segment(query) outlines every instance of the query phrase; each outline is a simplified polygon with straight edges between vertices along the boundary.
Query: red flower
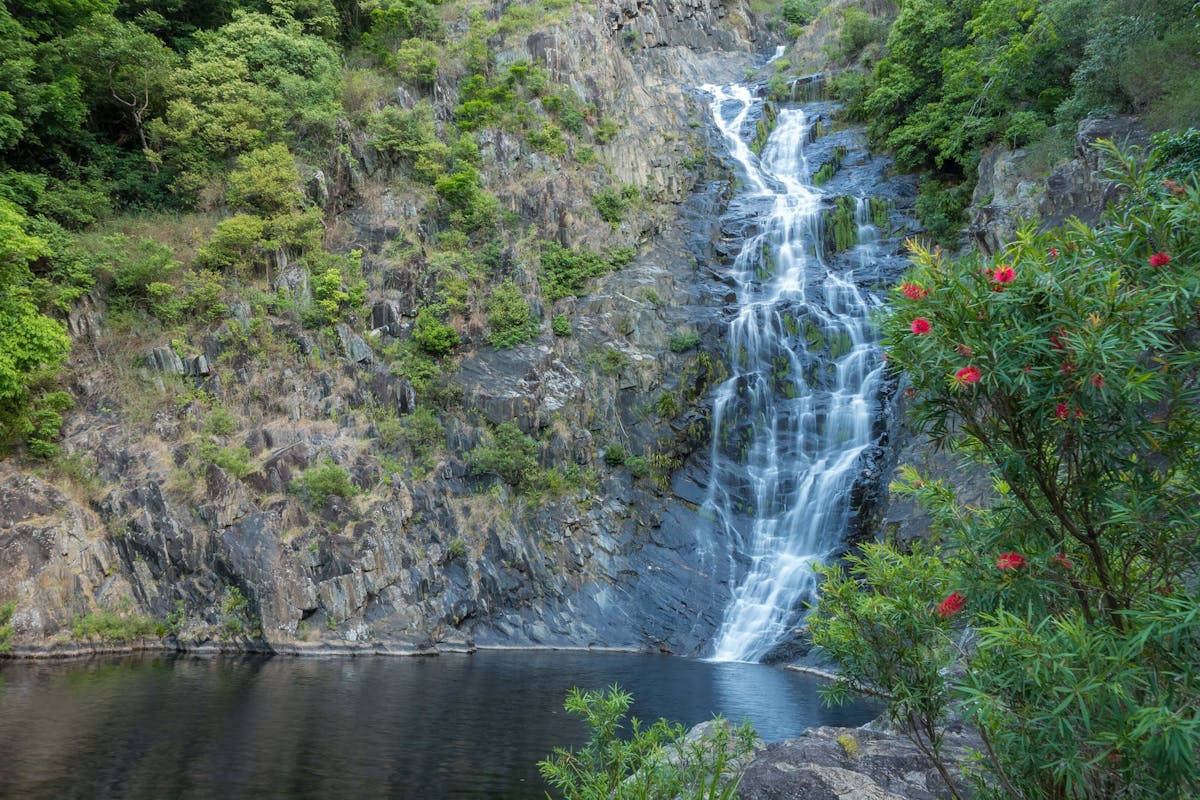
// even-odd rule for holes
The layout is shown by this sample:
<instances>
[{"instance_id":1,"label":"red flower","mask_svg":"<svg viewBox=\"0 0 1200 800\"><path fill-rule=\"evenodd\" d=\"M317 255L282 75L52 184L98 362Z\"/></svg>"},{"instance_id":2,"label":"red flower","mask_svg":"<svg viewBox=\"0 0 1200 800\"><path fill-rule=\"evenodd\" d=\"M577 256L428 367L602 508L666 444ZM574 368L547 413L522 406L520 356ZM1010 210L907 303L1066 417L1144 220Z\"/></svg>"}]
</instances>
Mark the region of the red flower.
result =
<instances>
[{"instance_id":1,"label":"red flower","mask_svg":"<svg viewBox=\"0 0 1200 800\"><path fill-rule=\"evenodd\" d=\"M955 381L961 386L977 383L982 377L981 371L976 366L967 366L957 371L954 377Z\"/></svg>"},{"instance_id":2,"label":"red flower","mask_svg":"<svg viewBox=\"0 0 1200 800\"><path fill-rule=\"evenodd\" d=\"M1003 570L1018 569L1025 565L1025 558L1017 552L1007 552L1000 555L996 564L998 569Z\"/></svg>"},{"instance_id":3,"label":"red flower","mask_svg":"<svg viewBox=\"0 0 1200 800\"><path fill-rule=\"evenodd\" d=\"M1001 284L1005 284L1014 280L1016 276L1015 270L1010 265L1001 265L996 268L992 274L992 280Z\"/></svg>"},{"instance_id":4,"label":"red flower","mask_svg":"<svg viewBox=\"0 0 1200 800\"><path fill-rule=\"evenodd\" d=\"M1069 407L1064 403L1059 402L1055 408L1055 415L1058 420L1066 420L1069 415Z\"/></svg>"},{"instance_id":5,"label":"red flower","mask_svg":"<svg viewBox=\"0 0 1200 800\"><path fill-rule=\"evenodd\" d=\"M926 318L918 317L911 322L910 328L913 334L918 335L928 334L931 329L931 324Z\"/></svg>"},{"instance_id":6,"label":"red flower","mask_svg":"<svg viewBox=\"0 0 1200 800\"><path fill-rule=\"evenodd\" d=\"M927 296L928 292L927 290L911 282L905 282L900 285L900 290L904 296L912 300L920 300Z\"/></svg>"},{"instance_id":7,"label":"red flower","mask_svg":"<svg viewBox=\"0 0 1200 800\"><path fill-rule=\"evenodd\" d=\"M1171 262L1171 258L1167 253L1159 251L1149 257L1149 261L1150 265L1156 267L1161 267L1165 266Z\"/></svg>"},{"instance_id":8,"label":"red flower","mask_svg":"<svg viewBox=\"0 0 1200 800\"><path fill-rule=\"evenodd\" d=\"M961 355L968 358L973 355L973 349L969 346L965 344L957 344L956 347L957 352Z\"/></svg>"},{"instance_id":9,"label":"red flower","mask_svg":"<svg viewBox=\"0 0 1200 800\"><path fill-rule=\"evenodd\" d=\"M961 611L965 604L965 597L960 591L954 591L943 600L936 608L936 613L943 618L948 618L956 614Z\"/></svg>"},{"instance_id":10,"label":"red flower","mask_svg":"<svg viewBox=\"0 0 1200 800\"><path fill-rule=\"evenodd\" d=\"M1091 376L1090 381L1096 388L1102 388L1107 385L1101 373L1096 373Z\"/></svg>"},{"instance_id":11,"label":"red flower","mask_svg":"<svg viewBox=\"0 0 1200 800\"><path fill-rule=\"evenodd\" d=\"M1061 350L1065 349L1065 345L1063 341L1067 335L1065 328L1060 327L1057 328L1049 334L1049 340L1053 348L1057 350Z\"/></svg>"},{"instance_id":12,"label":"red flower","mask_svg":"<svg viewBox=\"0 0 1200 800\"><path fill-rule=\"evenodd\" d=\"M1058 258L1059 253L1058 249L1054 248L1049 248L1048 255L1051 260Z\"/></svg>"},{"instance_id":13,"label":"red flower","mask_svg":"<svg viewBox=\"0 0 1200 800\"><path fill-rule=\"evenodd\" d=\"M1060 552L1050 557L1051 564L1065 570L1069 570L1073 569L1073 563L1065 554Z\"/></svg>"},{"instance_id":14,"label":"red flower","mask_svg":"<svg viewBox=\"0 0 1200 800\"><path fill-rule=\"evenodd\" d=\"M1065 360L1060 367L1060 371L1065 375L1069 375L1075 371L1075 366L1072 360Z\"/></svg>"}]
</instances>

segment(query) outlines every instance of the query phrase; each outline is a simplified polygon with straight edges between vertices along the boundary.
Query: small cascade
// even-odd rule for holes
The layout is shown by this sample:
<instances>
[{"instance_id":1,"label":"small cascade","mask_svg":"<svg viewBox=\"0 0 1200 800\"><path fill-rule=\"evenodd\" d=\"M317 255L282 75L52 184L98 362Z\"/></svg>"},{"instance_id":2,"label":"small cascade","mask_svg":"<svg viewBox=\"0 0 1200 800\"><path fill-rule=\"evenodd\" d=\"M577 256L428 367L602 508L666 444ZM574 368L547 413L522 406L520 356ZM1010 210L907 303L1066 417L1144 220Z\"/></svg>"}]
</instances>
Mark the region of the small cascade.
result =
<instances>
[{"instance_id":1,"label":"small cascade","mask_svg":"<svg viewBox=\"0 0 1200 800\"><path fill-rule=\"evenodd\" d=\"M716 636L712 658L721 661L756 661L793 636L818 585L814 567L841 550L850 513L849 494L860 465L860 456L872 441L872 424L882 371L880 353L867 320L875 301L857 288L850 273L831 271L822 250L821 215L825 205L820 190L812 185L805 150L813 138L815 121L801 108L780 109L775 129L758 157L746 143L759 102L746 86L703 86L712 97L711 112L741 170L741 190L734 203L751 211L754 224L734 262L731 278L737 300L728 331L730 378L716 391L712 420L711 473L703 510L734 550L724 571L740 577ZM872 258L879 236L871 220L871 204L865 198L857 204L858 242L851 263L862 264Z\"/></svg>"}]
</instances>

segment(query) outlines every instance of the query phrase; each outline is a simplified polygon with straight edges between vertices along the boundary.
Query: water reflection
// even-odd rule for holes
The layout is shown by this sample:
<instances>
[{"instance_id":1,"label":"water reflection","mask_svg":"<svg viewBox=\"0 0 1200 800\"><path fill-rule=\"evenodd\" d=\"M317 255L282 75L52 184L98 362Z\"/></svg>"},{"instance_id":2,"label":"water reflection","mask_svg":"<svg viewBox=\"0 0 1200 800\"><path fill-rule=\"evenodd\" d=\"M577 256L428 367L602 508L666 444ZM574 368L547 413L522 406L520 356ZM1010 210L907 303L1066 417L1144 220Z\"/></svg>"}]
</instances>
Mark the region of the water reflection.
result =
<instances>
[{"instance_id":1,"label":"water reflection","mask_svg":"<svg viewBox=\"0 0 1200 800\"><path fill-rule=\"evenodd\" d=\"M427 659L362 658L346 660L138 658L53 664L9 663L0 668L0 796L72 798L384 797L399 798L531 798L544 796L535 763L557 745L582 743L581 725L561 709L564 696L572 686L601 687L617 682L636 696L635 715L649 720L664 716L691 725L720 713L735 720L750 719L768 741L789 737L815 724L859 724L874 714L872 707L820 708L812 678L759 665L710 663L663 657L551 652L489 652Z\"/></svg>"}]
</instances>

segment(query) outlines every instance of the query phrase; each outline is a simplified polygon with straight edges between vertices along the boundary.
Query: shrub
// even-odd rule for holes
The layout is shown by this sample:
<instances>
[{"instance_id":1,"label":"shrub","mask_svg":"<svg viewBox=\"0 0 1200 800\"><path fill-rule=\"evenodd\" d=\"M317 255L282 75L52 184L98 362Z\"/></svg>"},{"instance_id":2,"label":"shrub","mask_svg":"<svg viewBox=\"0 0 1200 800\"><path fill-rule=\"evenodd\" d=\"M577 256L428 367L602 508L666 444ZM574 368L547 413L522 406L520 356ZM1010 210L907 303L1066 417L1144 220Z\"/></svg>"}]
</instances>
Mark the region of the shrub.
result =
<instances>
[{"instance_id":1,"label":"shrub","mask_svg":"<svg viewBox=\"0 0 1200 800\"><path fill-rule=\"evenodd\" d=\"M319 508L326 506L331 497L350 498L356 495L359 491L350 478L349 473L327 457L320 465L309 468L291 482L291 490L300 496L305 503L312 507Z\"/></svg>"},{"instance_id":2,"label":"shrub","mask_svg":"<svg viewBox=\"0 0 1200 800\"><path fill-rule=\"evenodd\" d=\"M949 248L957 248L959 235L965 220L965 210L970 199L971 187L968 183L948 184L929 178L921 183L915 206L915 211L929 237L935 242Z\"/></svg>"},{"instance_id":3,"label":"shrub","mask_svg":"<svg viewBox=\"0 0 1200 800\"><path fill-rule=\"evenodd\" d=\"M412 338L422 350L432 355L439 356L445 355L458 346L460 339L458 332L450 325L443 322L438 318L442 308L427 306L420 310L413 326Z\"/></svg>"},{"instance_id":4,"label":"shrub","mask_svg":"<svg viewBox=\"0 0 1200 800\"><path fill-rule=\"evenodd\" d=\"M0 653L7 652L11 647L11 640L14 630L11 623L11 619L16 607L15 602L10 602L5 604L0 605Z\"/></svg>"},{"instance_id":5,"label":"shrub","mask_svg":"<svg viewBox=\"0 0 1200 800\"><path fill-rule=\"evenodd\" d=\"M439 46L430 41L414 38L403 41L396 51L394 58L395 67L401 79L419 88L429 89L437 82Z\"/></svg>"},{"instance_id":6,"label":"shrub","mask_svg":"<svg viewBox=\"0 0 1200 800\"><path fill-rule=\"evenodd\" d=\"M672 335L669 341L669 347L672 352L677 353L682 353L697 347L701 341L701 337L698 332L686 331L681 331Z\"/></svg>"},{"instance_id":7,"label":"shrub","mask_svg":"<svg viewBox=\"0 0 1200 800\"><path fill-rule=\"evenodd\" d=\"M231 586L226 588L221 604L221 622L224 633L228 636L234 636L241 635L245 630L245 618L249 605L249 601L237 586Z\"/></svg>"},{"instance_id":8,"label":"shrub","mask_svg":"<svg viewBox=\"0 0 1200 800\"><path fill-rule=\"evenodd\" d=\"M237 211L257 214L268 217L297 210L303 202L299 175L293 158L286 145L277 143L267 147L254 150L239 157L236 169L229 174L226 201L231 208Z\"/></svg>"},{"instance_id":9,"label":"shrub","mask_svg":"<svg viewBox=\"0 0 1200 800\"><path fill-rule=\"evenodd\" d=\"M495 475L510 484L519 488L527 485L536 477L538 469L537 456L537 444L533 439L521 432L515 424L507 422L497 426L489 437L489 441L474 448L466 454L466 462L473 473Z\"/></svg>"},{"instance_id":10,"label":"shrub","mask_svg":"<svg viewBox=\"0 0 1200 800\"><path fill-rule=\"evenodd\" d=\"M434 184L444 176L450 152L446 144L438 138L432 105L423 100L406 111L389 105L370 118L367 128L372 137L374 146L386 156L408 167L416 178L426 183Z\"/></svg>"},{"instance_id":11,"label":"shrub","mask_svg":"<svg viewBox=\"0 0 1200 800\"><path fill-rule=\"evenodd\" d=\"M486 304L486 308L489 326L488 341L494 348L509 348L531 340L536 332L531 310L527 301L518 288L509 280L494 289Z\"/></svg>"},{"instance_id":12,"label":"shrub","mask_svg":"<svg viewBox=\"0 0 1200 800\"><path fill-rule=\"evenodd\" d=\"M587 281L592 278L601 275L626 263L632 255L625 251L615 251L609 258L584 250L571 250L552 242L544 242L541 251L541 267L540 276L543 294L549 302L568 296L583 296L586 292Z\"/></svg>"},{"instance_id":13,"label":"shrub","mask_svg":"<svg viewBox=\"0 0 1200 800\"><path fill-rule=\"evenodd\" d=\"M809 618L815 638L855 676L890 696L889 709L897 722L936 740L941 709L949 696L984 738L982 797L1189 798L1200 792L1200 638L1200 602L1194 578L1200 563L1200 433L1194 412L1200 402L1195 309L1200 296L1200 185L1163 178L1161 150L1144 162L1104 147L1126 198L1095 231L1079 224L1041 234L1026 228L1001 257L949 259L942 253L914 244L913 264L883 324L889 363L906 371L913 388L912 418L915 428L971 457L992 474L994 490L987 502L963 505L949 487L906 468L893 490L916 497L930 514L935 535L943 542L942 561L902 555L882 545L866 549L847 580L831 575L816 614ZM958 669L931 670L961 644ZM957 628L970 628L970 639L958 639Z\"/></svg>"},{"instance_id":14,"label":"shrub","mask_svg":"<svg viewBox=\"0 0 1200 800\"><path fill-rule=\"evenodd\" d=\"M624 218L629 206L629 201L617 187L610 187L592 195L592 202L602 220L615 225L619 224Z\"/></svg>"},{"instance_id":15,"label":"shrub","mask_svg":"<svg viewBox=\"0 0 1200 800\"><path fill-rule=\"evenodd\" d=\"M559 337L566 337L571 336L572 330L569 318L566 313L559 313L552 318L551 326L553 334Z\"/></svg>"},{"instance_id":16,"label":"shrub","mask_svg":"<svg viewBox=\"0 0 1200 800\"><path fill-rule=\"evenodd\" d=\"M630 456L624 462L632 477L637 478L642 478L649 474L651 469L649 461L645 456Z\"/></svg>"},{"instance_id":17,"label":"shrub","mask_svg":"<svg viewBox=\"0 0 1200 800\"><path fill-rule=\"evenodd\" d=\"M618 444L606 446L603 454L604 462L611 467L618 467L624 465L627 455L624 447Z\"/></svg>"},{"instance_id":18,"label":"shrub","mask_svg":"<svg viewBox=\"0 0 1200 800\"><path fill-rule=\"evenodd\" d=\"M250 452L245 446L233 447L222 447L210 442L203 442L199 449L202 461L213 464L240 479L246 477L252 470L249 460Z\"/></svg>"},{"instance_id":19,"label":"shrub","mask_svg":"<svg viewBox=\"0 0 1200 800\"><path fill-rule=\"evenodd\" d=\"M76 617L71 621L71 635L77 639L98 639L105 642L129 640L162 634L164 628L160 623L148 617L139 615L121 615L111 612L97 612Z\"/></svg>"},{"instance_id":20,"label":"shrub","mask_svg":"<svg viewBox=\"0 0 1200 800\"><path fill-rule=\"evenodd\" d=\"M806 25L816 17L818 9L816 0L783 0L780 7L780 14L785 22L797 25Z\"/></svg>"},{"instance_id":21,"label":"shrub","mask_svg":"<svg viewBox=\"0 0 1200 800\"><path fill-rule=\"evenodd\" d=\"M537 765L544 779L567 800L597 800L601 798L644 799L685 797L691 800L728 800L735 797L740 775L737 761L753 751L756 734L747 724L734 729L718 717L711 734L688 741L684 727L661 719L645 728L637 718L629 718L627 738L624 730L632 696L614 685L603 691L585 691L575 688L569 692L564 706L569 713L582 717L589 731L589 742L577 752L557 747L551 756Z\"/></svg>"},{"instance_id":22,"label":"shrub","mask_svg":"<svg viewBox=\"0 0 1200 800\"><path fill-rule=\"evenodd\" d=\"M431 409L422 407L401 418L401 438L416 458L422 458L439 450L445 443L445 428Z\"/></svg>"}]
</instances>

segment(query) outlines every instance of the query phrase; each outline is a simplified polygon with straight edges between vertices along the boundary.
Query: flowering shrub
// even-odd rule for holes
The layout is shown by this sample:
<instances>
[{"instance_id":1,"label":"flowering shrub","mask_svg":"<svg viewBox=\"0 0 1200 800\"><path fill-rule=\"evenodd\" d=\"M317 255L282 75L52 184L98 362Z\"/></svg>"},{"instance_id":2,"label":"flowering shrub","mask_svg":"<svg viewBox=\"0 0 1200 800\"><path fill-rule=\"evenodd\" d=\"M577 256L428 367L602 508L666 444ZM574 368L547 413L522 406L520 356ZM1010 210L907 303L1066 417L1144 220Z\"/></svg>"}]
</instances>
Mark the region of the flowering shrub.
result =
<instances>
[{"instance_id":1,"label":"flowering shrub","mask_svg":"<svg viewBox=\"0 0 1200 800\"><path fill-rule=\"evenodd\" d=\"M1194 179L1182 192L1164 184L1155 153L1143 164L1108 147L1107 155L1128 195L1097 230L1077 223L1044 234L1025 229L994 265L970 255L956 261L914 243L912 268L883 324L890 364L904 370L912 386L912 421L937 444L954 448L993 474L994 496L982 506L963 507L949 487L906 468L892 490L916 497L929 513L942 560L935 568L883 544L873 558L893 560L899 573L886 581L922 592L902 609L863 606L854 596L875 597L879 577L850 559L847 574L831 573L813 621L814 640L847 666L856 679L894 698L925 694L929 719L940 719L951 702L984 736L976 796L1001 798L1192 798L1200 796L1200 607L1196 584L1200 555L1200 191ZM902 640L928 650L932 641L956 648L961 670L935 669L946 688L930 689L927 675L916 681L892 655ZM918 316L932 321L930 332L914 337L910 322ZM925 287L927 295L915 298L905 285Z\"/></svg>"}]
</instances>

